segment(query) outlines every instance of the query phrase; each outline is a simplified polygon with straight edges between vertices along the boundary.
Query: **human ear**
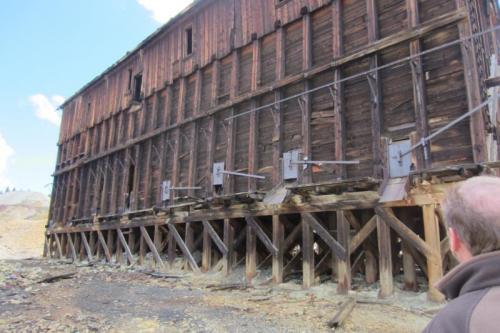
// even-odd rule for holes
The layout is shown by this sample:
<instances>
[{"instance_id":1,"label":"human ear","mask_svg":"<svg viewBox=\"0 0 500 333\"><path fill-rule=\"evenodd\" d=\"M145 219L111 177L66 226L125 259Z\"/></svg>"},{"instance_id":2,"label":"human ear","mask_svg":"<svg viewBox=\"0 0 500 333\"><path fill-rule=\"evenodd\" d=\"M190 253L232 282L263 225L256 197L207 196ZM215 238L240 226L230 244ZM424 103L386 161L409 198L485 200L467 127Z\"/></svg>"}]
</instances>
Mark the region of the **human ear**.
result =
<instances>
[{"instance_id":1,"label":"human ear","mask_svg":"<svg viewBox=\"0 0 500 333\"><path fill-rule=\"evenodd\" d=\"M450 250L455 253L460 250L461 246L461 241L457 233L454 229L450 227L448 230L449 242Z\"/></svg>"}]
</instances>

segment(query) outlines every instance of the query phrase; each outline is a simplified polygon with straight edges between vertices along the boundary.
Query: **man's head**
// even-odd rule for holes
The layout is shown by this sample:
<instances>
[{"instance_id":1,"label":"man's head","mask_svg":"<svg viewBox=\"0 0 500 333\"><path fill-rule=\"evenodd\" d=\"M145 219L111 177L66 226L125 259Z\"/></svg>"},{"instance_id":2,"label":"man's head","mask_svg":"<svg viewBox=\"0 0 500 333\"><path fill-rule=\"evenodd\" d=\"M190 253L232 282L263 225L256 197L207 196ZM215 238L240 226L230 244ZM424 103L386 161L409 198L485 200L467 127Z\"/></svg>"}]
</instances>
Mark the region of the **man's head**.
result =
<instances>
[{"instance_id":1,"label":"man's head","mask_svg":"<svg viewBox=\"0 0 500 333\"><path fill-rule=\"evenodd\" d=\"M469 179L448 192L443 205L446 223L449 229L448 232L451 250L460 262L466 261L476 255L491 252L496 250L500 250L500 178L492 177L484 177L482 176Z\"/></svg>"}]
</instances>

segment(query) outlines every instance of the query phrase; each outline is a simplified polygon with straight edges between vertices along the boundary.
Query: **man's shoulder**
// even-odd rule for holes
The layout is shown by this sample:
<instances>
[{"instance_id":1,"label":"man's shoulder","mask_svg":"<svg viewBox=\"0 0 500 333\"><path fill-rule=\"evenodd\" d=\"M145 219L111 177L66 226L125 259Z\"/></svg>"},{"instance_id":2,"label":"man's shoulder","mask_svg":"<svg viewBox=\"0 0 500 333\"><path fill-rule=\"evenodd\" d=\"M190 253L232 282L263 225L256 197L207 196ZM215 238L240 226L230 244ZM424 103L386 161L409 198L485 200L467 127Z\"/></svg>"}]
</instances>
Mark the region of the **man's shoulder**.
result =
<instances>
[{"instance_id":1,"label":"man's shoulder","mask_svg":"<svg viewBox=\"0 0 500 333\"><path fill-rule=\"evenodd\" d=\"M437 332L448 333L465 333L469 331L470 320L474 310L483 297L488 292L488 288L483 290L479 290L465 294L449 302L432 320L423 332L426 333Z\"/></svg>"}]
</instances>

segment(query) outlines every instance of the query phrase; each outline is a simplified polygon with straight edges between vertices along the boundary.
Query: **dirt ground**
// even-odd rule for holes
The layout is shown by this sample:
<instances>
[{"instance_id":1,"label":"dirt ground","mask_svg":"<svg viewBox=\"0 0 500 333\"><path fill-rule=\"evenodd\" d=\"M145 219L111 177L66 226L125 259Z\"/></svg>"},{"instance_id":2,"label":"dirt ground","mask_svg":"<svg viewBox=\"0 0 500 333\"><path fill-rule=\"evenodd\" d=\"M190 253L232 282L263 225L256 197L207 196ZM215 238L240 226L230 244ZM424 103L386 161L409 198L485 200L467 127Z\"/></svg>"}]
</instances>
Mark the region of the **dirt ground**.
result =
<instances>
[{"instance_id":1,"label":"dirt ground","mask_svg":"<svg viewBox=\"0 0 500 333\"><path fill-rule=\"evenodd\" d=\"M346 297L337 295L334 283L325 283L308 290L303 290L298 280L275 286L259 283L266 278L258 279L254 285L235 290L215 290L221 285L222 275L218 273L195 275L179 271L175 277L152 276L138 269L116 266L77 264L53 260L32 259L0 261L0 332L332 332L326 324L334 315ZM393 299L377 304L376 289L359 288L348 297L355 297L358 302L342 328L338 328L337 332L420 332L440 306L425 301L425 295L398 291ZM75 273L70 278L41 283L42 279L64 273ZM243 272L237 270L229 279L234 282L240 281Z\"/></svg>"}]
</instances>

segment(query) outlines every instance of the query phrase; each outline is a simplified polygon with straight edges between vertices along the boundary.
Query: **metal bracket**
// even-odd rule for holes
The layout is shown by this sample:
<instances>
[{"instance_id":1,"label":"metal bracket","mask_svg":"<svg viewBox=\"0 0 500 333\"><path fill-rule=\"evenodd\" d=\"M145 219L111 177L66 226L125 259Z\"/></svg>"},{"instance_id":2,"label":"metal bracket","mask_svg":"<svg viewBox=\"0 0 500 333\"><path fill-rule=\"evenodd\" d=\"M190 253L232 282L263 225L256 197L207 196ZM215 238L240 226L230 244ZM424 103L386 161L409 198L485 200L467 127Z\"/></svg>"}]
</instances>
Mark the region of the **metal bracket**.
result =
<instances>
[{"instance_id":1,"label":"metal bracket","mask_svg":"<svg viewBox=\"0 0 500 333\"><path fill-rule=\"evenodd\" d=\"M225 166L224 162L217 162L219 163L214 163L213 168L213 185L223 185L223 179L224 179L223 175L235 176L242 177L260 179L266 179L266 177L264 176L256 175L252 174L248 174L237 172L224 170L224 166Z\"/></svg>"},{"instance_id":2,"label":"metal bracket","mask_svg":"<svg viewBox=\"0 0 500 333\"><path fill-rule=\"evenodd\" d=\"M170 200L171 196L171 192L179 190L199 190L203 188L201 187L172 187L171 185L171 181L169 180L164 180L161 185L162 191L162 201L166 201Z\"/></svg>"},{"instance_id":3,"label":"metal bracket","mask_svg":"<svg viewBox=\"0 0 500 333\"><path fill-rule=\"evenodd\" d=\"M299 160L300 154L301 154L301 150L294 150L286 152L283 155L282 163L283 177L284 180L289 180L298 179L299 172L297 164L293 163L293 161Z\"/></svg>"}]
</instances>

